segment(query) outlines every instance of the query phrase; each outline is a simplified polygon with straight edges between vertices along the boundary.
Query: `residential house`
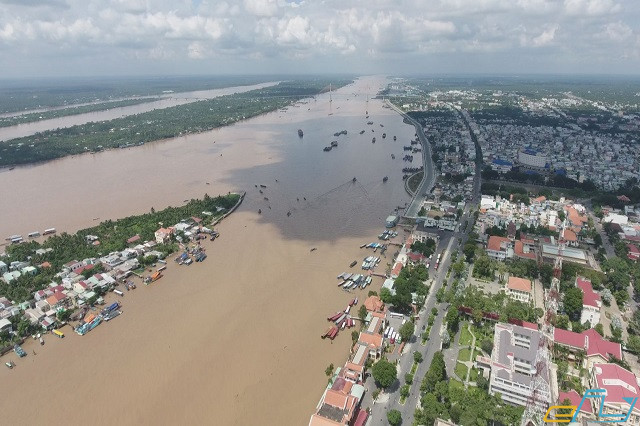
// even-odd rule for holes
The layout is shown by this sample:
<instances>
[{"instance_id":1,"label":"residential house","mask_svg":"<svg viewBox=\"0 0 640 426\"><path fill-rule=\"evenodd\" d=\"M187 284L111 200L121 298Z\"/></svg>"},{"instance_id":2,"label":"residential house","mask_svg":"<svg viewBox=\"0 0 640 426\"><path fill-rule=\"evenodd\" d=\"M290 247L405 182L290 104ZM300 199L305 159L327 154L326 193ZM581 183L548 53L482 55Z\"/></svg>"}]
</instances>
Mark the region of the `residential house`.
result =
<instances>
[{"instance_id":1,"label":"residential house","mask_svg":"<svg viewBox=\"0 0 640 426\"><path fill-rule=\"evenodd\" d=\"M526 303L529 303L532 299L532 284L530 280L522 278L510 276L506 284L506 294L512 299Z\"/></svg>"},{"instance_id":2,"label":"residential house","mask_svg":"<svg viewBox=\"0 0 640 426\"><path fill-rule=\"evenodd\" d=\"M576 286L583 292L583 306L580 320L581 324L589 323L591 327L595 327L600 321L600 311L602 306L602 302L599 294L594 291L590 280L582 277L577 277L576 282Z\"/></svg>"},{"instance_id":3,"label":"residential house","mask_svg":"<svg viewBox=\"0 0 640 426\"><path fill-rule=\"evenodd\" d=\"M45 316L44 312L43 312L39 309L30 308L25 310L25 317L33 324L38 324Z\"/></svg>"},{"instance_id":4,"label":"residential house","mask_svg":"<svg viewBox=\"0 0 640 426\"><path fill-rule=\"evenodd\" d=\"M488 241L487 248L487 253L489 257L494 259L503 261L508 258L512 258L514 253L513 250L513 242L511 239L497 236L490 236Z\"/></svg>"},{"instance_id":5,"label":"residential house","mask_svg":"<svg viewBox=\"0 0 640 426\"><path fill-rule=\"evenodd\" d=\"M8 266L5 262L1 261L0 262L0 273L4 273L8 271Z\"/></svg>"},{"instance_id":6,"label":"residential house","mask_svg":"<svg viewBox=\"0 0 640 426\"><path fill-rule=\"evenodd\" d=\"M14 271L10 272L5 272L2 276L3 280L8 284L9 284L13 281L18 279L21 275L21 271Z\"/></svg>"},{"instance_id":7,"label":"residential house","mask_svg":"<svg viewBox=\"0 0 640 426\"><path fill-rule=\"evenodd\" d=\"M83 280L73 284L73 290L78 294L83 293L89 289L89 285Z\"/></svg>"},{"instance_id":8,"label":"residential house","mask_svg":"<svg viewBox=\"0 0 640 426\"><path fill-rule=\"evenodd\" d=\"M80 262L76 260L73 260L63 265L65 269L69 270L70 271L75 272L85 266L83 262Z\"/></svg>"},{"instance_id":9,"label":"residential house","mask_svg":"<svg viewBox=\"0 0 640 426\"><path fill-rule=\"evenodd\" d=\"M67 307L70 301L66 294L65 294L60 291L56 291L53 295L49 296L46 301L52 310L56 310Z\"/></svg>"},{"instance_id":10,"label":"residential house","mask_svg":"<svg viewBox=\"0 0 640 426\"><path fill-rule=\"evenodd\" d=\"M155 239L158 244L164 244L169 242L173 233L173 228L161 228L156 231L155 232Z\"/></svg>"},{"instance_id":11,"label":"residential house","mask_svg":"<svg viewBox=\"0 0 640 426\"><path fill-rule=\"evenodd\" d=\"M1 318L3 319L0 319L0 333L7 332L11 332L12 330L12 325L11 321L5 318Z\"/></svg>"}]
</instances>

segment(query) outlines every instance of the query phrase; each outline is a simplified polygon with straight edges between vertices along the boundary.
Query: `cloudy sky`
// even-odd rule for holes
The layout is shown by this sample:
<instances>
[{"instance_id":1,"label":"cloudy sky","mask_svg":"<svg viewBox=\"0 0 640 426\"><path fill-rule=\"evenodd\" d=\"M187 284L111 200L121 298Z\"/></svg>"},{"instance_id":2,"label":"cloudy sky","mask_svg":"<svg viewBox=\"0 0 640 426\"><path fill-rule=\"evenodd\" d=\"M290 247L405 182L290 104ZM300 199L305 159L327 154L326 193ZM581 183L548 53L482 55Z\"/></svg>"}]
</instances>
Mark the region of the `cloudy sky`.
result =
<instances>
[{"instance_id":1,"label":"cloudy sky","mask_svg":"<svg viewBox=\"0 0 640 426\"><path fill-rule=\"evenodd\" d=\"M201 0L0 0L0 63L1 77L164 74L198 74L321 73L325 72L430 74L435 73L591 73L640 74L640 0Z\"/></svg>"}]
</instances>

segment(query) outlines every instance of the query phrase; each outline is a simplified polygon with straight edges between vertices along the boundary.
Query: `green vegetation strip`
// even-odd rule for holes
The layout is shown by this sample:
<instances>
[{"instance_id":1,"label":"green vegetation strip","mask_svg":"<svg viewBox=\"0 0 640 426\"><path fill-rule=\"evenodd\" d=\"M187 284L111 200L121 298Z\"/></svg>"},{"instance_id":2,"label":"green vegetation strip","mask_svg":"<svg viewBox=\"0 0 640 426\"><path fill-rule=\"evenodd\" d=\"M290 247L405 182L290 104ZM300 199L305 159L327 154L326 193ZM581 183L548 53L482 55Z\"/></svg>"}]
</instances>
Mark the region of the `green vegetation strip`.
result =
<instances>
[{"instance_id":1,"label":"green vegetation strip","mask_svg":"<svg viewBox=\"0 0 640 426\"><path fill-rule=\"evenodd\" d=\"M410 192L414 195L417 190L419 185L422 180L423 176L423 172L418 172L410 177L408 180L407 186Z\"/></svg>"},{"instance_id":2,"label":"green vegetation strip","mask_svg":"<svg viewBox=\"0 0 640 426\"><path fill-rule=\"evenodd\" d=\"M126 240L136 235L140 235L142 241L153 240L155 231L159 228L159 223L170 226L193 216L204 218L202 224L206 226L224 214L238 202L240 195L232 194L213 198L207 195L201 200L193 199L183 206L177 207L169 207L158 212L152 208L150 213L128 217L114 221L108 220L94 227L81 230L74 234L62 233L49 238L42 243L34 241L5 247L9 259L3 260L7 263L14 261L25 261L30 255L32 264L37 265L47 261L51 263L51 267L41 268L37 276L23 275L10 284L0 281L0 295L18 302L30 300L34 292L48 286L52 281L60 282L60 278L55 276L64 264L72 260L80 260L88 258L96 258L111 252L124 250L127 246ZM167 255L177 250L177 243L157 245L155 249ZM98 246L87 243L87 235L97 236L100 242ZM52 248L51 252L44 254L34 253L41 248ZM214 212L211 216L203 215L203 212ZM95 267L91 273L100 272Z\"/></svg>"},{"instance_id":3,"label":"green vegetation strip","mask_svg":"<svg viewBox=\"0 0 640 426\"><path fill-rule=\"evenodd\" d=\"M467 346L471 345L472 341L472 337L467 327L468 322L467 324L466 322L462 325L460 338L459 342L460 346Z\"/></svg>"},{"instance_id":4,"label":"green vegetation strip","mask_svg":"<svg viewBox=\"0 0 640 426\"><path fill-rule=\"evenodd\" d=\"M466 379L467 372L468 370L467 366L463 364L458 362L455 367L455 372L458 377L462 380Z\"/></svg>"},{"instance_id":5,"label":"green vegetation strip","mask_svg":"<svg viewBox=\"0 0 640 426\"><path fill-rule=\"evenodd\" d=\"M0 127L5 127L44 120L52 119L81 114L106 110L116 108L136 105L159 100L159 98L143 98L141 99L132 99L94 104L66 108L62 109L31 113L8 117L0 118Z\"/></svg>"},{"instance_id":6,"label":"green vegetation strip","mask_svg":"<svg viewBox=\"0 0 640 426\"><path fill-rule=\"evenodd\" d=\"M336 81L314 80L286 82L270 87L153 111L102 122L88 123L67 128L48 131L27 137L19 138L0 143L0 166L39 162L76 154L104 149L135 146L149 142L208 130L227 125L287 106L303 98L313 96L326 90L331 82L334 88L350 83L346 80Z\"/></svg>"}]
</instances>

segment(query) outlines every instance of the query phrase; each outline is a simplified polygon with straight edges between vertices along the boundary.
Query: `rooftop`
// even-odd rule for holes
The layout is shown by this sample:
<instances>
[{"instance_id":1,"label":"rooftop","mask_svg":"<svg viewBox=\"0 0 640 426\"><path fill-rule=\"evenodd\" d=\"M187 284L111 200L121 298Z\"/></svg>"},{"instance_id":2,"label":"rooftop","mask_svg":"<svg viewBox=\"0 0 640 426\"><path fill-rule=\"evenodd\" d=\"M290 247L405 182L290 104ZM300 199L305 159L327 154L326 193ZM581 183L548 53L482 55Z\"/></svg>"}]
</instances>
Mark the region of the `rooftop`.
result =
<instances>
[{"instance_id":1,"label":"rooftop","mask_svg":"<svg viewBox=\"0 0 640 426\"><path fill-rule=\"evenodd\" d=\"M506 287L511 290L515 290L530 293L532 289L531 281L527 279L516 277L510 276Z\"/></svg>"}]
</instances>

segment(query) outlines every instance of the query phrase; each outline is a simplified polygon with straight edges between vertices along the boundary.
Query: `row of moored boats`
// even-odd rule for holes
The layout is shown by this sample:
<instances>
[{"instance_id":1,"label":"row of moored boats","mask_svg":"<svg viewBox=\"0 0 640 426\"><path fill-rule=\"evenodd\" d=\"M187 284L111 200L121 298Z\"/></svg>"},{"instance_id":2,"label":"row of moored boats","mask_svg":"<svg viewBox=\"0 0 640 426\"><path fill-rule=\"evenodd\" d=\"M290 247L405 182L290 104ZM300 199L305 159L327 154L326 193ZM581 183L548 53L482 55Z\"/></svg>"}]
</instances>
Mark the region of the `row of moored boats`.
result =
<instances>
[{"instance_id":1,"label":"row of moored boats","mask_svg":"<svg viewBox=\"0 0 640 426\"><path fill-rule=\"evenodd\" d=\"M372 282L372 277L359 274L343 273L338 275L337 279L340 280L338 287L342 287L345 291L346 290L361 288L363 289Z\"/></svg>"},{"instance_id":2,"label":"row of moored boats","mask_svg":"<svg viewBox=\"0 0 640 426\"><path fill-rule=\"evenodd\" d=\"M326 332L320 337L324 338L328 338L332 340L336 337L339 331L348 328L355 326L355 320L351 317L350 312L352 307L358 304L358 299L354 298L347 306L345 310L336 313L328 317L327 320L332 322L335 324L328 328Z\"/></svg>"}]
</instances>

